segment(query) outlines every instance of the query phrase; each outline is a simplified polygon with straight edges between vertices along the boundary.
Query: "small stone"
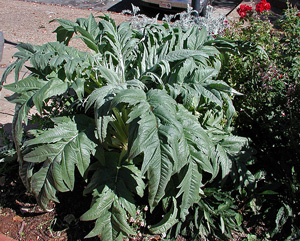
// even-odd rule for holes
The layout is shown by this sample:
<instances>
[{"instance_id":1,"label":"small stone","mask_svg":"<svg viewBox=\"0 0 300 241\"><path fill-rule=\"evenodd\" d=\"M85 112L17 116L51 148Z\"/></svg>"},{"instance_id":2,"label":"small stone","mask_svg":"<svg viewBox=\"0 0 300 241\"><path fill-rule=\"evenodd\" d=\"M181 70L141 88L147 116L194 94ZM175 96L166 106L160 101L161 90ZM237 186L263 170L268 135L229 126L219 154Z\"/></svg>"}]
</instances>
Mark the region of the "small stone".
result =
<instances>
[{"instance_id":1,"label":"small stone","mask_svg":"<svg viewBox=\"0 0 300 241\"><path fill-rule=\"evenodd\" d=\"M46 11L44 12L48 15L52 14L55 14L55 12L51 11Z\"/></svg>"},{"instance_id":2,"label":"small stone","mask_svg":"<svg viewBox=\"0 0 300 241\"><path fill-rule=\"evenodd\" d=\"M5 184L5 176L1 176L0 179L0 186L2 186L2 188Z\"/></svg>"},{"instance_id":3,"label":"small stone","mask_svg":"<svg viewBox=\"0 0 300 241\"><path fill-rule=\"evenodd\" d=\"M22 217L18 216L14 216L13 219L14 221L18 222L22 222L23 221Z\"/></svg>"}]
</instances>

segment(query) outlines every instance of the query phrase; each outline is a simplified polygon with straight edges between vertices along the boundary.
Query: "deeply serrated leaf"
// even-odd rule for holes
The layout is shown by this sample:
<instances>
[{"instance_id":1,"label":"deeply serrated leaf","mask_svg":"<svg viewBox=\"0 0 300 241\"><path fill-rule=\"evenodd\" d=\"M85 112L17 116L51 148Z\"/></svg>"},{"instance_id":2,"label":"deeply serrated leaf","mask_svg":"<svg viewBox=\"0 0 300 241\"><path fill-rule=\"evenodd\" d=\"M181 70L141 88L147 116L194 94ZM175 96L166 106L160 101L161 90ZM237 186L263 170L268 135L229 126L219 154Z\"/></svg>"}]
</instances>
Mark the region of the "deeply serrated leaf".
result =
<instances>
[{"instance_id":1,"label":"deeply serrated leaf","mask_svg":"<svg viewBox=\"0 0 300 241\"><path fill-rule=\"evenodd\" d=\"M46 143L42 146L39 146L30 151L24 156L24 160L28 162L43 162L56 163L51 174L53 177L57 177L57 180L53 179L53 185L56 185L59 190L72 190L74 186L75 178L74 176L75 166L77 166L82 176L84 175L90 161L90 156L96 145L90 140L89 140L85 133L78 130L75 122L68 118L64 118L61 123L57 120L58 124L52 129L45 131L39 136L26 142L26 146L33 146L40 143ZM60 164L60 167L55 166ZM41 198L43 198L42 194Z\"/></svg>"},{"instance_id":2,"label":"deeply serrated leaf","mask_svg":"<svg viewBox=\"0 0 300 241\"><path fill-rule=\"evenodd\" d=\"M191 161L188 165L187 170L179 186L178 185L179 190L176 197L178 197L182 194L182 201L180 207L180 218L184 221L189 211L188 211L191 206L198 201L200 197L199 192L199 190L202 185L201 180L202 182L202 175L198 168L197 164L193 161Z\"/></svg>"},{"instance_id":3,"label":"deeply serrated leaf","mask_svg":"<svg viewBox=\"0 0 300 241\"><path fill-rule=\"evenodd\" d=\"M131 227L129 225L127 221L126 213L123 208L122 208L118 202L114 202L112 209L112 223L114 227L114 229L122 231L124 234L129 235L134 235L135 233Z\"/></svg>"},{"instance_id":4,"label":"deeply serrated leaf","mask_svg":"<svg viewBox=\"0 0 300 241\"><path fill-rule=\"evenodd\" d=\"M114 201L115 194L108 188L106 186L102 192L96 199L96 200L88 211L83 214L80 218L80 220L85 221L94 220L102 217L102 215L105 215L111 207L111 206Z\"/></svg>"},{"instance_id":5,"label":"deeply serrated leaf","mask_svg":"<svg viewBox=\"0 0 300 241\"><path fill-rule=\"evenodd\" d=\"M225 178L230 172L232 167L232 163L231 161L224 150L220 145L217 145L216 150L216 158L218 158L218 162L220 163L222 170L222 178Z\"/></svg>"},{"instance_id":6,"label":"deeply serrated leaf","mask_svg":"<svg viewBox=\"0 0 300 241\"><path fill-rule=\"evenodd\" d=\"M41 114L43 110L43 101L50 97L53 96L62 94L67 91L68 87L68 84L65 82L59 79L51 79L49 82L40 89L39 90L33 97L33 101L37 109Z\"/></svg>"},{"instance_id":7,"label":"deeply serrated leaf","mask_svg":"<svg viewBox=\"0 0 300 241\"><path fill-rule=\"evenodd\" d=\"M21 93L26 91L37 90L41 88L46 84L47 84L47 81L42 80L35 76L31 75L19 81L19 82L7 85L4 86L4 88L17 93Z\"/></svg>"},{"instance_id":8,"label":"deeply serrated leaf","mask_svg":"<svg viewBox=\"0 0 300 241\"><path fill-rule=\"evenodd\" d=\"M113 238L113 233L112 235L113 230L111 222L111 213L109 212L104 212L96 221L95 226L89 233L89 234L85 236L85 238L89 238L94 237L100 234L101 237L106 241L114 241Z\"/></svg>"},{"instance_id":9,"label":"deeply serrated leaf","mask_svg":"<svg viewBox=\"0 0 300 241\"><path fill-rule=\"evenodd\" d=\"M176 206L177 203L175 198L173 198L173 204L171 209L164 217L160 222L150 227L149 230L151 233L156 234L166 233L172 226L178 222L177 217L177 213L178 211Z\"/></svg>"}]
</instances>

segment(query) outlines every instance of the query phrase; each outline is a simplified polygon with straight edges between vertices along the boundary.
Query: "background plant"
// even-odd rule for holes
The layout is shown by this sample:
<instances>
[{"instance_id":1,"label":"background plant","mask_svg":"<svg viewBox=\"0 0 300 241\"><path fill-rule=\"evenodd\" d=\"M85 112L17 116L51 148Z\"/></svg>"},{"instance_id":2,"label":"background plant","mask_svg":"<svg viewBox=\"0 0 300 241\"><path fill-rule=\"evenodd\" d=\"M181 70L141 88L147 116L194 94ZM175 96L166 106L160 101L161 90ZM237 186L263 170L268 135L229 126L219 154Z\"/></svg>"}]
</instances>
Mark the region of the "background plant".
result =
<instances>
[{"instance_id":1,"label":"background plant","mask_svg":"<svg viewBox=\"0 0 300 241\"><path fill-rule=\"evenodd\" d=\"M16 167L17 163L15 163L16 157L16 151L14 150L14 146L10 138L8 138L12 136L4 129L4 127L1 123L0 126L0 141L1 139L0 146L0 170L1 176L6 174Z\"/></svg>"},{"instance_id":2,"label":"background plant","mask_svg":"<svg viewBox=\"0 0 300 241\"><path fill-rule=\"evenodd\" d=\"M299 237L299 176L295 170L299 170L299 145L300 141L299 130L299 49L299 36L300 24L299 11L289 5L285 13L274 25L268 19L268 15L265 11L260 14L253 12L248 13L242 20L234 23L227 29L226 36L240 42L241 55L230 55L228 66L224 65L222 76L244 95L235 100L238 116L235 121L238 134L250 137L255 148L258 152L257 156L258 160L251 171L262 170L265 174L264 180L261 180L252 201L252 207L255 220L260 217L266 225L272 238L282 240L286 238L293 239ZM248 51L243 51L244 41L252 43Z\"/></svg>"},{"instance_id":3,"label":"background plant","mask_svg":"<svg viewBox=\"0 0 300 241\"><path fill-rule=\"evenodd\" d=\"M101 17L98 23L92 15L87 19L79 19L75 22L59 19L60 26L56 30L58 42L35 46L28 44L18 44L19 52L14 55L18 59L3 73L2 84L10 72L15 69L16 83L4 86L15 93L7 99L17 105L13 126L13 135L20 168L20 175L26 187L36 198L40 206L46 209L50 200L57 201L57 192L73 191L76 171L87 183L84 195L94 196L90 209L81 216L81 220L96 220L94 228L86 237L100 236L105 240L115 240L135 235L137 229L153 234L163 234L173 238L180 233L192 237L230 237L232 230L239 230L242 218L230 195L238 191L246 192L256 186L255 177L247 170L246 165L253 162L247 138L232 135L230 125L235 112L231 96L240 94L223 81L218 79L223 54L227 51L235 51L235 46L232 42L209 36L206 30L194 26L185 30L180 25L172 26L167 23L161 25L151 24L135 31L127 21L118 26L107 16ZM29 112L34 106L39 113L35 116L40 128L30 130L31 138L24 142L22 124L28 122ZM85 42L92 53L83 52L67 46L74 34ZM18 75L20 68L28 60L31 74L19 80ZM142 229L136 226L138 211L144 209Z\"/></svg>"}]
</instances>

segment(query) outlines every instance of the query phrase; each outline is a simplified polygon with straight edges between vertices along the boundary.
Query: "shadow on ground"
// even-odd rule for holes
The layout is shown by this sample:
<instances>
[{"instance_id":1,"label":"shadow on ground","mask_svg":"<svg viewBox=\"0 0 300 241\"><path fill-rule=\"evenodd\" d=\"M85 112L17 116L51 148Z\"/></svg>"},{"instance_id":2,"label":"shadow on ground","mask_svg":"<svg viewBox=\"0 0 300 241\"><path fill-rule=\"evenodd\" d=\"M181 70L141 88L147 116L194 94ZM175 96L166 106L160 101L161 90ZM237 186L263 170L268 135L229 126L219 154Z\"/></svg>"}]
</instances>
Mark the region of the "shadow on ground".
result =
<instances>
[{"instance_id":1,"label":"shadow on ground","mask_svg":"<svg viewBox=\"0 0 300 241\"><path fill-rule=\"evenodd\" d=\"M91 9L97 11L109 11L113 12L120 13L124 10L131 10L133 5L137 6L141 8L141 0L84 0L67 0L63 1L59 0L25 0L31 2L53 4L66 6L70 6L83 9ZM219 8L235 8L242 0L230 0L226 1L218 0L214 0L212 5ZM140 11L145 14L155 15L161 11L161 9L148 9Z\"/></svg>"}]
</instances>

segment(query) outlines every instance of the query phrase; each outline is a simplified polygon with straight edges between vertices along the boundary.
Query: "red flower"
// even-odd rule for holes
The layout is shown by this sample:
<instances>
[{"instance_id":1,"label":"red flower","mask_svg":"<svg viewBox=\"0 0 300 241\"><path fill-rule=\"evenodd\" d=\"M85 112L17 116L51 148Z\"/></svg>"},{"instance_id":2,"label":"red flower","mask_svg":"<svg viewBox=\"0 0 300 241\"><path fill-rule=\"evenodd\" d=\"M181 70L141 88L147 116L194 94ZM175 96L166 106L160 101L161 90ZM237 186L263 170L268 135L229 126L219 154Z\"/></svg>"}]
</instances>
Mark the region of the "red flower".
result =
<instances>
[{"instance_id":1,"label":"red flower","mask_svg":"<svg viewBox=\"0 0 300 241\"><path fill-rule=\"evenodd\" d=\"M248 11L252 11L252 7L247 5L240 5L240 7L237 11L241 18L244 18L247 14Z\"/></svg>"},{"instance_id":2,"label":"red flower","mask_svg":"<svg viewBox=\"0 0 300 241\"><path fill-rule=\"evenodd\" d=\"M300 16L300 12L296 14L298 15L296 16Z\"/></svg>"},{"instance_id":3,"label":"red flower","mask_svg":"<svg viewBox=\"0 0 300 241\"><path fill-rule=\"evenodd\" d=\"M270 3L269 3L265 0L263 0L257 4L256 7L256 12L261 13L261 12L270 10L271 6Z\"/></svg>"}]
</instances>

